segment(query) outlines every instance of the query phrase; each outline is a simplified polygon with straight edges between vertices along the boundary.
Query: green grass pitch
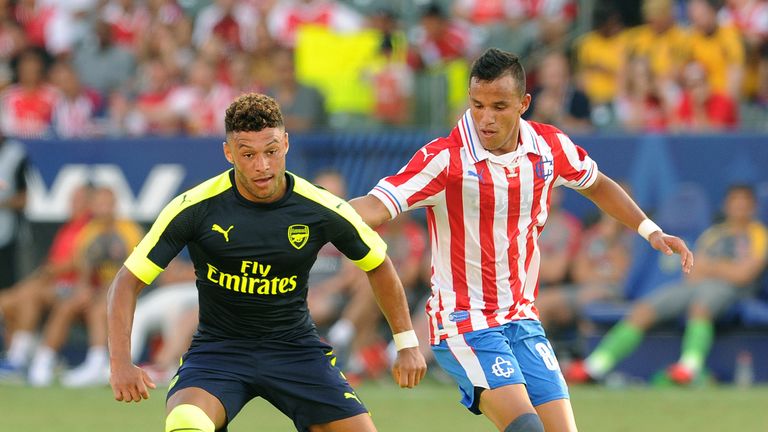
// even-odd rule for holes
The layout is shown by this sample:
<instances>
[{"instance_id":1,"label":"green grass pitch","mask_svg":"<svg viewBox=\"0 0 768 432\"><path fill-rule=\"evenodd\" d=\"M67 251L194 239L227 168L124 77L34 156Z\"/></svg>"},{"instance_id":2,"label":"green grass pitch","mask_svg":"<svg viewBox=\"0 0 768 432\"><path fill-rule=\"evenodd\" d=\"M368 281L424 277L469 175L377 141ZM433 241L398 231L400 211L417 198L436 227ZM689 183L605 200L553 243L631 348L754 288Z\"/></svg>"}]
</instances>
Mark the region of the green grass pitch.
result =
<instances>
[{"instance_id":1,"label":"green grass pitch","mask_svg":"<svg viewBox=\"0 0 768 432\"><path fill-rule=\"evenodd\" d=\"M741 389L726 386L689 389L669 388L658 389L639 387L612 389L597 387L572 387L572 401L580 431L587 432L725 431L768 432L768 387ZM109 389L70 390L58 387L35 389L18 386L0 385L0 431L17 432L54 432L161 431L163 423L164 390L153 390L150 400L137 404L115 403ZM469 432L495 430L486 419L472 415L458 404L458 394L453 386L428 382L414 390L401 390L387 382L366 384L358 387L358 393L371 411L379 431L436 432L456 431ZM247 405L230 426L230 432L261 431L277 432L294 430L290 421L262 400L258 399Z\"/></svg>"}]
</instances>

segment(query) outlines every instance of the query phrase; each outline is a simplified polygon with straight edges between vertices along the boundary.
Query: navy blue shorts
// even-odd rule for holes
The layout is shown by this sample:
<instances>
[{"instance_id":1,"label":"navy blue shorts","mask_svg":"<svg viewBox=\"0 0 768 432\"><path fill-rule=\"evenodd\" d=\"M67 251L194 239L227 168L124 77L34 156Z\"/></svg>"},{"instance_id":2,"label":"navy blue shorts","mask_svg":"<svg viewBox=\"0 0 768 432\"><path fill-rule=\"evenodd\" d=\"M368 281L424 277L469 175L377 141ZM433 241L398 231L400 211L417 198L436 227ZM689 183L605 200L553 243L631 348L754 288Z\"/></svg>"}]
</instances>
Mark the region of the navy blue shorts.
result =
<instances>
[{"instance_id":1,"label":"navy blue shorts","mask_svg":"<svg viewBox=\"0 0 768 432\"><path fill-rule=\"evenodd\" d=\"M167 399L181 389L192 387L201 388L219 399L226 410L227 423L233 419L246 403L256 397L262 397L292 419L298 431L307 431L309 426L347 418L368 412L339 369L335 367L335 359L330 346L322 342L315 333L290 341L219 341L194 344L183 357L182 364L168 391Z\"/></svg>"}]
</instances>

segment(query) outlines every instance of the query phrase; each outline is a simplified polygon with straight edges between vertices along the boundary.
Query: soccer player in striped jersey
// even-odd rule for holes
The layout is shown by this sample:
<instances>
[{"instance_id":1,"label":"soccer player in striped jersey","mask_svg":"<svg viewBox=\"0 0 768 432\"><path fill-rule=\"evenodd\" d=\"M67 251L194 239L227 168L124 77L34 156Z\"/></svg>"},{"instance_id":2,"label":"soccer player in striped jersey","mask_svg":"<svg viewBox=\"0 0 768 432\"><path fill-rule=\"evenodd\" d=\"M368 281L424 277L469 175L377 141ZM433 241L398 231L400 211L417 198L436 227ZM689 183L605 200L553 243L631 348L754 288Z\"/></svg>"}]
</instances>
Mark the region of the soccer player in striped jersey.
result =
<instances>
[{"instance_id":1,"label":"soccer player in striped jersey","mask_svg":"<svg viewBox=\"0 0 768 432\"><path fill-rule=\"evenodd\" d=\"M566 385L555 356L540 324L534 301L537 295L540 257L537 239L547 220L551 189L562 185L577 190L609 214L645 237L654 248L666 254L679 253L684 271L690 271L694 257L681 239L663 233L615 182L598 171L597 164L555 126L525 121L520 118L530 104L530 95L525 92L525 74L516 55L490 48L472 66L469 87L470 108L447 137L436 139L421 148L397 174L382 179L370 193L351 202L367 223L374 227L406 210L426 207L432 252L432 296L426 307L430 322L430 341L439 364L458 382L463 404L473 413L486 415L501 432L576 431L576 426Z\"/></svg>"},{"instance_id":2,"label":"soccer player in striped jersey","mask_svg":"<svg viewBox=\"0 0 768 432\"><path fill-rule=\"evenodd\" d=\"M224 155L235 167L180 195L165 207L149 232L125 262L109 289L108 320L112 388L117 401L142 401L154 384L145 371L132 364L130 354L131 323L137 296L187 244L196 271L199 302L199 326L168 392L165 432L185 431L222 432L247 402L256 397L264 398L292 419L298 431L376 431L367 410L336 365L331 348L320 340L307 308L308 275L321 247L330 241L368 275L376 299L390 325L399 349L392 374L401 387L415 387L427 371L414 334L403 289L380 237L364 223L347 202L285 170L285 159L289 146L282 115L275 99L259 94L243 94L227 108L225 119L227 141L223 145Z\"/></svg>"}]
</instances>

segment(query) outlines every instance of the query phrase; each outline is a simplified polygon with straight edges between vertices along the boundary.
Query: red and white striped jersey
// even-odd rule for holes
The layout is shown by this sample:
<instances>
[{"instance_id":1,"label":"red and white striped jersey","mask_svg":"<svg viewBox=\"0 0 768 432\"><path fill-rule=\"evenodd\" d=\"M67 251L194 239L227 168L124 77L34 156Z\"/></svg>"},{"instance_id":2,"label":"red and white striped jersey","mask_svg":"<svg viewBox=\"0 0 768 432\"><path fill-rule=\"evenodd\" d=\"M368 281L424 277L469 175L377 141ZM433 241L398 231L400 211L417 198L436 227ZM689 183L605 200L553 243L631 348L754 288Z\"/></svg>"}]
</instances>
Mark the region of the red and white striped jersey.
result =
<instances>
[{"instance_id":1,"label":"red and white striped jersey","mask_svg":"<svg viewBox=\"0 0 768 432\"><path fill-rule=\"evenodd\" d=\"M439 138L422 147L397 174L382 179L370 193L384 203L392 217L408 209L426 207L432 250L432 294L426 308L430 321L430 341L435 344L446 337L496 326L518 319L539 319L533 303L537 295L540 254L537 239L547 220L550 192L553 187L563 185L575 189L589 188L596 180L598 172L596 163L564 134L553 126L520 120L519 144L516 151L501 156L493 155L482 147L468 110L448 137Z\"/></svg>"}]
</instances>

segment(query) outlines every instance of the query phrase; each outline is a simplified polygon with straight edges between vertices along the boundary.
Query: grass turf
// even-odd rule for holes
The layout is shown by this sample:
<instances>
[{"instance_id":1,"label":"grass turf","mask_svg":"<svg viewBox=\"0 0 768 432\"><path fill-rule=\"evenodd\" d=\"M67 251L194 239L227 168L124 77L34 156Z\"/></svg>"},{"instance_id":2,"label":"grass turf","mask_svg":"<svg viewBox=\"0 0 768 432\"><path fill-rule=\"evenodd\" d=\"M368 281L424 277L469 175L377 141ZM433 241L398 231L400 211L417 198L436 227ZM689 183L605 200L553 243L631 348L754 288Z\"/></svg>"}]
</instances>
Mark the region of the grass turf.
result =
<instances>
[{"instance_id":1,"label":"grass turf","mask_svg":"<svg viewBox=\"0 0 768 432\"><path fill-rule=\"evenodd\" d=\"M711 387L691 389L669 388L658 389L639 387L608 389L601 387L576 387L572 389L572 399L580 431L588 432L723 431L768 432L768 387L741 389L730 387ZM114 402L109 388L71 390L58 387L35 389L18 386L0 385L0 431L51 432L151 431L163 429L164 390L155 390L148 401L130 404ZM428 382L416 390L401 390L388 383L371 383L360 386L357 392L369 408L380 431L436 432L451 431L490 431L495 430L486 419L471 414L458 404L458 394L453 386ZM245 407L230 426L229 431L293 431L292 423L275 409L258 398Z\"/></svg>"}]
</instances>

